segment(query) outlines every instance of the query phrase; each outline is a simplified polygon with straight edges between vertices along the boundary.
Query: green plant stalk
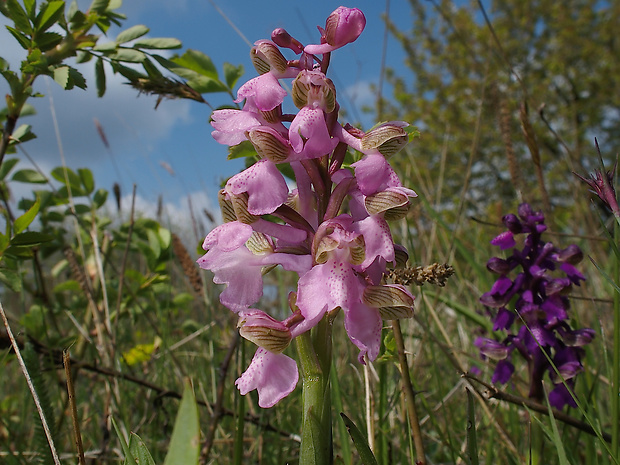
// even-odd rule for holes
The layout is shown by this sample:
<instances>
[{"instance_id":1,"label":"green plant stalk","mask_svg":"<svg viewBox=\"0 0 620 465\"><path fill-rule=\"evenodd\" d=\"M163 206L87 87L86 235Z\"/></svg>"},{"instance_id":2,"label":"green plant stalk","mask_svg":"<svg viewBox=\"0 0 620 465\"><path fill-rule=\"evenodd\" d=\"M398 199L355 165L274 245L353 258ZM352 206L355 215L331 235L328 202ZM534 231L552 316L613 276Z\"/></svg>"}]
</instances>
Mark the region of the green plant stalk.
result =
<instances>
[{"instance_id":1,"label":"green plant stalk","mask_svg":"<svg viewBox=\"0 0 620 465\"><path fill-rule=\"evenodd\" d=\"M408 416L416 452L416 464L426 465L424 447L419 420L415 403L415 395L409 373L409 369L406 356L403 336L400 326L399 320L392 320L392 325L395 341L397 346L400 369L401 369L401 379L406 402Z\"/></svg>"},{"instance_id":2,"label":"green plant stalk","mask_svg":"<svg viewBox=\"0 0 620 465\"><path fill-rule=\"evenodd\" d=\"M611 398L612 410L612 442L611 449L613 456L616 460L619 458L620 424L620 293L614 288L613 306L614 310L614 327L612 377L612 394ZM616 285L620 285L620 260L615 256L613 272L613 278ZM614 224L614 242L617 244L620 237L620 227L617 221Z\"/></svg>"},{"instance_id":3,"label":"green plant stalk","mask_svg":"<svg viewBox=\"0 0 620 465\"><path fill-rule=\"evenodd\" d=\"M237 391L236 395L238 404L237 405L235 428L234 447L233 464L240 465L243 463L244 456L243 451L244 427L245 423L245 397L240 395ZM245 367L245 342L242 338L240 341L240 355L241 365Z\"/></svg>"},{"instance_id":4,"label":"green plant stalk","mask_svg":"<svg viewBox=\"0 0 620 465\"><path fill-rule=\"evenodd\" d=\"M300 465L323 465L332 464L332 446L331 411L329 388L329 371L331 363L331 326L332 322L330 316L326 315L313 332L313 336L309 331L295 338L302 378L302 405L303 411L300 453Z\"/></svg>"}]
</instances>

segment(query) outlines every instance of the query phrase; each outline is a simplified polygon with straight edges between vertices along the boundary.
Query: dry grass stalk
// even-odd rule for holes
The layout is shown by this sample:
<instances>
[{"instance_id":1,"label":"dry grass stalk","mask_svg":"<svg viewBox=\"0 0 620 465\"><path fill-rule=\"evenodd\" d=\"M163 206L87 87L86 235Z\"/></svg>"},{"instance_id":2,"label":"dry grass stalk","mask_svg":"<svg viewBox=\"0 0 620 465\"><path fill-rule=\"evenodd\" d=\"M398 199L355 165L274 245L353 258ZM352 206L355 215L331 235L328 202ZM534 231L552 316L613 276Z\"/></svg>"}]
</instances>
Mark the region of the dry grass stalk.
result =
<instances>
[{"instance_id":1,"label":"dry grass stalk","mask_svg":"<svg viewBox=\"0 0 620 465\"><path fill-rule=\"evenodd\" d=\"M441 287L445 286L448 278L454 274L454 268L447 264L442 264L434 263L427 266L418 266L389 270L388 276L395 284L409 285L413 284L421 286L427 283L433 284Z\"/></svg>"},{"instance_id":2,"label":"dry grass stalk","mask_svg":"<svg viewBox=\"0 0 620 465\"><path fill-rule=\"evenodd\" d=\"M189 280L190 284L195 292L198 294L202 294L203 284L196 264L194 258L193 260L177 234L172 233L172 243L174 252L178 259L185 275Z\"/></svg>"}]
</instances>

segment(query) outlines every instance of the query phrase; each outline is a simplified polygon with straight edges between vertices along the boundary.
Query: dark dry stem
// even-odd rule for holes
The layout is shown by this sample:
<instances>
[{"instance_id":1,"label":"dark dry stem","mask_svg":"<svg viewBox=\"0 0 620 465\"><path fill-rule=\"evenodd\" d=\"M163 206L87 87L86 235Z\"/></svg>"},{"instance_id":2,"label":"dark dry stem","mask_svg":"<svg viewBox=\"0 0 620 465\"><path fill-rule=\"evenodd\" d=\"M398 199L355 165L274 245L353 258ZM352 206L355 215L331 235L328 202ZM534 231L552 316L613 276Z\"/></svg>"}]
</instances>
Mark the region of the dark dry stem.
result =
<instances>
[{"instance_id":1,"label":"dark dry stem","mask_svg":"<svg viewBox=\"0 0 620 465\"><path fill-rule=\"evenodd\" d=\"M426 463L424 448L419 420L415 403L415 393L412 386L402 333L399 320L392 320L392 327L397 348L403 389L405 396L408 415L416 452L416 464L425 465Z\"/></svg>"},{"instance_id":2,"label":"dark dry stem","mask_svg":"<svg viewBox=\"0 0 620 465\"><path fill-rule=\"evenodd\" d=\"M86 464L82 440L80 430L80 426L75 399L75 392L71 370L71 361L69 352L66 349L63 353L63 363L65 372L69 405L70 407L71 417L73 426L74 436L78 457L78 461L79 465L84 465Z\"/></svg>"},{"instance_id":3,"label":"dark dry stem","mask_svg":"<svg viewBox=\"0 0 620 465\"><path fill-rule=\"evenodd\" d=\"M468 380L472 380L484 386L487 390L487 395L483 398L490 399L495 399L503 401L527 408L534 411L548 415L549 413L548 407L533 400L514 395L500 390L496 387L484 381L469 373L463 373L462 376ZM556 409L551 408L555 419L574 427L579 430L594 436L599 436L592 426ZM606 442L611 442L612 436L604 431L600 431L601 436Z\"/></svg>"}]
</instances>

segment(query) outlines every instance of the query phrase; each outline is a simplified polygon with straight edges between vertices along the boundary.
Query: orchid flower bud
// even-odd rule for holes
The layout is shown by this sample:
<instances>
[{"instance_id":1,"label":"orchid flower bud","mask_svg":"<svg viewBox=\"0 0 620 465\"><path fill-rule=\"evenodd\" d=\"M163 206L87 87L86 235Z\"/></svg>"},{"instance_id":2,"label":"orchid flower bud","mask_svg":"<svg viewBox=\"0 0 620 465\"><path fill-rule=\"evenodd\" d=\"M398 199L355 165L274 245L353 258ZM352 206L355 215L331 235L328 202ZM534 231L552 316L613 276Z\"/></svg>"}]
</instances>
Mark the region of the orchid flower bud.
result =
<instances>
[{"instance_id":1,"label":"orchid flower bud","mask_svg":"<svg viewBox=\"0 0 620 465\"><path fill-rule=\"evenodd\" d=\"M293 38L285 29L281 28L277 28L272 32L271 37L274 43L281 47L290 49L297 54L302 53L304 49L303 45L296 39Z\"/></svg>"},{"instance_id":2,"label":"orchid flower bud","mask_svg":"<svg viewBox=\"0 0 620 465\"><path fill-rule=\"evenodd\" d=\"M286 72L288 65L286 58L282 54L280 50L274 42L267 40L258 40L254 45L251 50L250 54L252 62L255 68L260 74L264 74L273 70L280 74L284 74Z\"/></svg>"},{"instance_id":3,"label":"orchid flower bud","mask_svg":"<svg viewBox=\"0 0 620 465\"><path fill-rule=\"evenodd\" d=\"M322 35L320 45L311 44L305 47L304 52L311 54L324 54L332 51L356 40L362 32L366 24L366 19L362 11L356 8L339 7L327 18L324 31L320 28Z\"/></svg>"},{"instance_id":4,"label":"orchid flower bud","mask_svg":"<svg viewBox=\"0 0 620 465\"><path fill-rule=\"evenodd\" d=\"M379 125L366 133L361 139L361 147L363 151L369 151L375 149L387 158L389 158L403 148L409 141L409 134L403 128L410 125L407 123L398 121L394 121Z\"/></svg>"},{"instance_id":5,"label":"orchid flower bud","mask_svg":"<svg viewBox=\"0 0 620 465\"><path fill-rule=\"evenodd\" d=\"M267 350L272 353L282 353L288 346L292 340L291 331L285 324L273 318L264 312L256 309L250 309L239 313L240 318L237 326L242 337Z\"/></svg>"},{"instance_id":6,"label":"orchid flower bud","mask_svg":"<svg viewBox=\"0 0 620 465\"><path fill-rule=\"evenodd\" d=\"M319 71L314 71L302 70L292 84L292 96L294 104L300 109L304 107L319 108L328 113L334 111L336 104L336 91L333 82L325 76L325 74Z\"/></svg>"}]
</instances>

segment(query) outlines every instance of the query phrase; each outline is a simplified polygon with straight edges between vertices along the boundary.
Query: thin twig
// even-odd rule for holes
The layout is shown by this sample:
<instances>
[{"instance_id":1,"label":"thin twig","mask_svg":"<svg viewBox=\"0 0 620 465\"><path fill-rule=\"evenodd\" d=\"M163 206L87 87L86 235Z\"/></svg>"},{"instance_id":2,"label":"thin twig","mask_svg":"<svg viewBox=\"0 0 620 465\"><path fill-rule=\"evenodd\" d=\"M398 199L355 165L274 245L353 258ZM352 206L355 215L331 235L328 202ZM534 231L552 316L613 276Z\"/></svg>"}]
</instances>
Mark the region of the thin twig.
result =
<instances>
[{"instance_id":1,"label":"thin twig","mask_svg":"<svg viewBox=\"0 0 620 465\"><path fill-rule=\"evenodd\" d=\"M548 415L549 413L548 407L535 401L505 392L469 373L464 373L462 376L467 379L472 380L484 386L487 390L487 398L490 399L492 398L528 408L529 409ZM592 426L556 409L552 409L554 418L573 427L596 437L597 433ZM603 431L599 432L605 441L611 442L611 435Z\"/></svg>"},{"instance_id":2,"label":"thin twig","mask_svg":"<svg viewBox=\"0 0 620 465\"><path fill-rule=\"evenodd\" d=\"M66 349L63 353L63 361L66 378L68 397L74 433L74 437L78 456L78 463L82 465L86 464L82 440L80 431L80 427L75 399L75 393L71 370L70 354Z\"/></svg>"},{"instance_id":3,"label":"thin twig","mask_svg":"<svg viewBox=\"0 0 620 465\"><path fill-rule=\"evenodd\" d=\"M9 322L5 313L1 301L0 304L0 311L7 333L21 369L34 400L36 408L40 418L50 449L55 465L61 465L47 421L39 399L20 351L19 347L10 327Z\"/></svg>"}]
</instances>

